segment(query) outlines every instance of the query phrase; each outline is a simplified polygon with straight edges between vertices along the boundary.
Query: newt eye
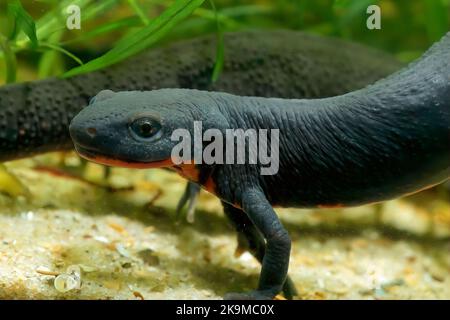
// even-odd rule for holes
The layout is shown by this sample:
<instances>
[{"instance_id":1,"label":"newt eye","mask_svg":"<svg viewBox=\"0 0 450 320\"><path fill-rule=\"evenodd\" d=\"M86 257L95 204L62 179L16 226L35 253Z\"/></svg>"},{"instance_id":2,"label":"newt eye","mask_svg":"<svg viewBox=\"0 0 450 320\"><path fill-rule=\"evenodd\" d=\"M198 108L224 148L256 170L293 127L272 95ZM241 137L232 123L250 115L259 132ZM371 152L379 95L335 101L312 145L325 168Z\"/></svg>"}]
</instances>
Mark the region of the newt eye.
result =
<instances>
[{"instance_id":1,"label":"newt eye","mask_svg":"<svg viewBox=\"0 0 450 320\"><path fill-rule=\"evenodd\" d=\"M131 123L129 127L131 132L136 138L141 139L147 139L156 137L160 135L161 124L157 121L155 119L149 118L141 118L135 120Z\"/></svg>"}]
</instances>

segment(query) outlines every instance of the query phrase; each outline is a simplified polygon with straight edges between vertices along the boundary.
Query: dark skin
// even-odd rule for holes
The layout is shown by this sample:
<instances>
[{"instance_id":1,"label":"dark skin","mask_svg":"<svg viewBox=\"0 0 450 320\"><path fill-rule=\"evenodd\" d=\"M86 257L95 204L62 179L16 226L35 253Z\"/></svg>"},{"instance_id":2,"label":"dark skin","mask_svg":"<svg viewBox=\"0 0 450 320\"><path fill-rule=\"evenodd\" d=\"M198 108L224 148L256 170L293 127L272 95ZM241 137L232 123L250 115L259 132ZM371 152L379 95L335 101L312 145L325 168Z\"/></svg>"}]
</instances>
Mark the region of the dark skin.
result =
<instances>
[{"instance_id":1,"label":"dark skin","mask_svg":"<svg viewBox=\"0 0 450 320\"><path fill-rule=\"evenodd\" d=\"M191 88L226 92L243 95L289 98L314 98L338 95L360 88L381 78L400 68L401 64L390 56L373 49L340 40L314 36L298 32L280 31L256 31L225 34L224 40L225 52L225 64L219 80L212 84L211 77L214 66L216 45L214 36L184 41L146 52L106 69L67 79L50 79L0 87L0 161L7 161L54 151L71 150L73 145L68 132L69 121L102 89L123 90L152 90L160 88ZM195 185L191 185L180 203L180 209L199 192Z\"/></svg>"},{"instance_id":2,"label":"dark skin","mask_svg":"<svg viewBox=\"0 0 450 320\"><path fill-rule=\"evenodd\" d=\"M109 89L117 91L128 90L152 90L162 88L187 88L226 92L241 95L289 98L311 98L335 96L361 88L401 68L402 64L389 55L364 46L336 39L315 36L293 31L251 31L225 34L225 65L219 80L212 84L211 77L214 66L216 43L215 36L211 36L178 42L164 47L150 50L106 69L66 79L51 78L42 81L0 86L0 161L7 161L54 151L69 150L74 148L67 129L71 120L100 90Z\"/></svg>"},{"instance_id":3,"label":"dark skin","mask_svg":"<svg viewBox=\"0 0 450 320\"><path fill-rule=\"evenodd\" d=\"M215 35L172 44L166 47L154 49L106 69L68 79L50 79L0 87L0 161L7 161L31 156L45 152L68 150L74 148L68 132L69 121L102 89L123 90L151 90L161 88L192 88L227 92L241 95L288 98L314 98L334 96L358 89L383 77L400 68L403 65L385 53L353 43L291 31L270 31L266 30L225 34L225 62L223 71L218 82L211 83L216 48ZM246 239L250 252L258 252L259 258L265 245L263 239L244 229L241 238ZM194 200L199 190L197 184L191 182L178 206L179 212L187 203L192 211ZM245 215L233 215L232 224L253 227ZM283 291L288 298L295 294L292 287Z\"/></svg>"},{"instance_id":4,"label":"dark skin","mask_svg":"<svg viewBox=\"0 0 450 320\"><path fill-rule=\"evenodd\" d=\"M83 157L102 164L136 168L168 167L190 180L200 184L208 191L218 196L225 205L225 211L228 216L246 215L256 230L246 230L247 234L258 231L266 241L265 252L259 252L255 245L255 256L263 256L260 280L257 290L243 294L230 294L226 298L239 299L271 299L282 290L287 278L291 242L288 234L273 210L274 206L297 207L336 207L360 205L392 199L422 190L447 180L450 175L450 33L415 63L399 72L364 89L337 97L309 100L244 97L223 93L191 90L169 89L146 92L122 92L102 91L91 105L83 110L71 121L70 132L78 152ZM261 175L262 164L201 164L177 163L171 153L178 143L171 138L173 131L182 128L194 136L194 121L202 121L203 130L217 129L225 135L227 129L279 129L279 170L274 175Z\"/></svg>"}]
</instances>

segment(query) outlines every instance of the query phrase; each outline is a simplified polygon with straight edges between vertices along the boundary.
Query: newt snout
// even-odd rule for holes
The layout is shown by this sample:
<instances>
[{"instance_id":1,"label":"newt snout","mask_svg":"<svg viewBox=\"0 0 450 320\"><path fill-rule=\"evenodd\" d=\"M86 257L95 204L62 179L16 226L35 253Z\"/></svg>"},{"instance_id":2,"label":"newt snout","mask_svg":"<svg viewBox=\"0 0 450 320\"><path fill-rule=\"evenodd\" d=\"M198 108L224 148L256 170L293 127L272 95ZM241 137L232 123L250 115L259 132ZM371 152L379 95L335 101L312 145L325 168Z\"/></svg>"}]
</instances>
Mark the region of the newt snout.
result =
<instances>
[{"instance_id":1,"label":"newt snout","mask_svg":"<svg viewBox=\"0 0 450 320\"><path fill-rule=\"evenodd\" d=\"M77 123L72 122L69 127L69 131L76 148L94 149L95 141L98 135L98 130L95 126L84 124L81 122L75 122Z\"/></svg>"}]
</instances>

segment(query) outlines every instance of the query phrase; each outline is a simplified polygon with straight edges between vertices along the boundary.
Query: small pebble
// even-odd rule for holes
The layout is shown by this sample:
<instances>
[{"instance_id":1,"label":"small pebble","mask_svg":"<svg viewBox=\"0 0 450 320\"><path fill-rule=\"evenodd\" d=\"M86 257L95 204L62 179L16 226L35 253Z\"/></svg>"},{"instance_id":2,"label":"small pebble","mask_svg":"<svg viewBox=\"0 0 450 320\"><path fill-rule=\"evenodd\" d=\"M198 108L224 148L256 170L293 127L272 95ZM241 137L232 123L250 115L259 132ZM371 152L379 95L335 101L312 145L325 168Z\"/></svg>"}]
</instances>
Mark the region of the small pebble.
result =
<instances>
[{"instance_id":1,"label":"small pebble","mask_svg":"<svg viewBox=\"0 0 450 320\"><path fill-rule=\"evenodd\" d=\"M73 276L66 274L61 274L55 278L54 285L55 289L59 292L60 292L64 293L75 289L79 287L79 282Z\"/></svg>"},{"instance_id":2,"label":"small pebble","mask_svg":"<svg viewBox=\"0 0 450 320\"><path fill-rule=\"evenodd\" d=\"M127 258L131 258L131 255L122 244L117 244L116 246L116 250L123 256Z\"/></svg>"}]
</instances>

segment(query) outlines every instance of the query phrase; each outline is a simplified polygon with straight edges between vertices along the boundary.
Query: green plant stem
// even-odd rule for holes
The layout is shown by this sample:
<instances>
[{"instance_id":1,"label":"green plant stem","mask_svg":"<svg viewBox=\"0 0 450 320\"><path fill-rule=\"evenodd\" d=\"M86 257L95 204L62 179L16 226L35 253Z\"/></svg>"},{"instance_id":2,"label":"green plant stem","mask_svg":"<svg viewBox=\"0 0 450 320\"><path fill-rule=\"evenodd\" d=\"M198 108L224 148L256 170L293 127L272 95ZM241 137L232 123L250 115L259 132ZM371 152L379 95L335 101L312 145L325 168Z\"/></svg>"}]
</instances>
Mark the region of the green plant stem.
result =
<instances>
[{"instance_id":1,"label":"green plant stem","mask_svg":"<svg viewBox=\"0 0 450 320\"><path fill-rule=\"evenodd\" d=\"M146 15L139 4L138 4L136 0L128 0L129 5L131 6L143 23L144 25L148 25L150 22L150 20Z\"/></svg>"},{"instance_id":2,"label":"green plant stem","mask_svg":"<svg viewBox=\"0 0 450 320\"><path fill-rule=\"evenodd\" d=\"M6 68L6 83L13 83L16 81L17 69L17 63L15 54L11 48L9 42L9 41L4 35L0 34L0 47L4 53L5 62Z\"/></svg>"}]
</instances>

